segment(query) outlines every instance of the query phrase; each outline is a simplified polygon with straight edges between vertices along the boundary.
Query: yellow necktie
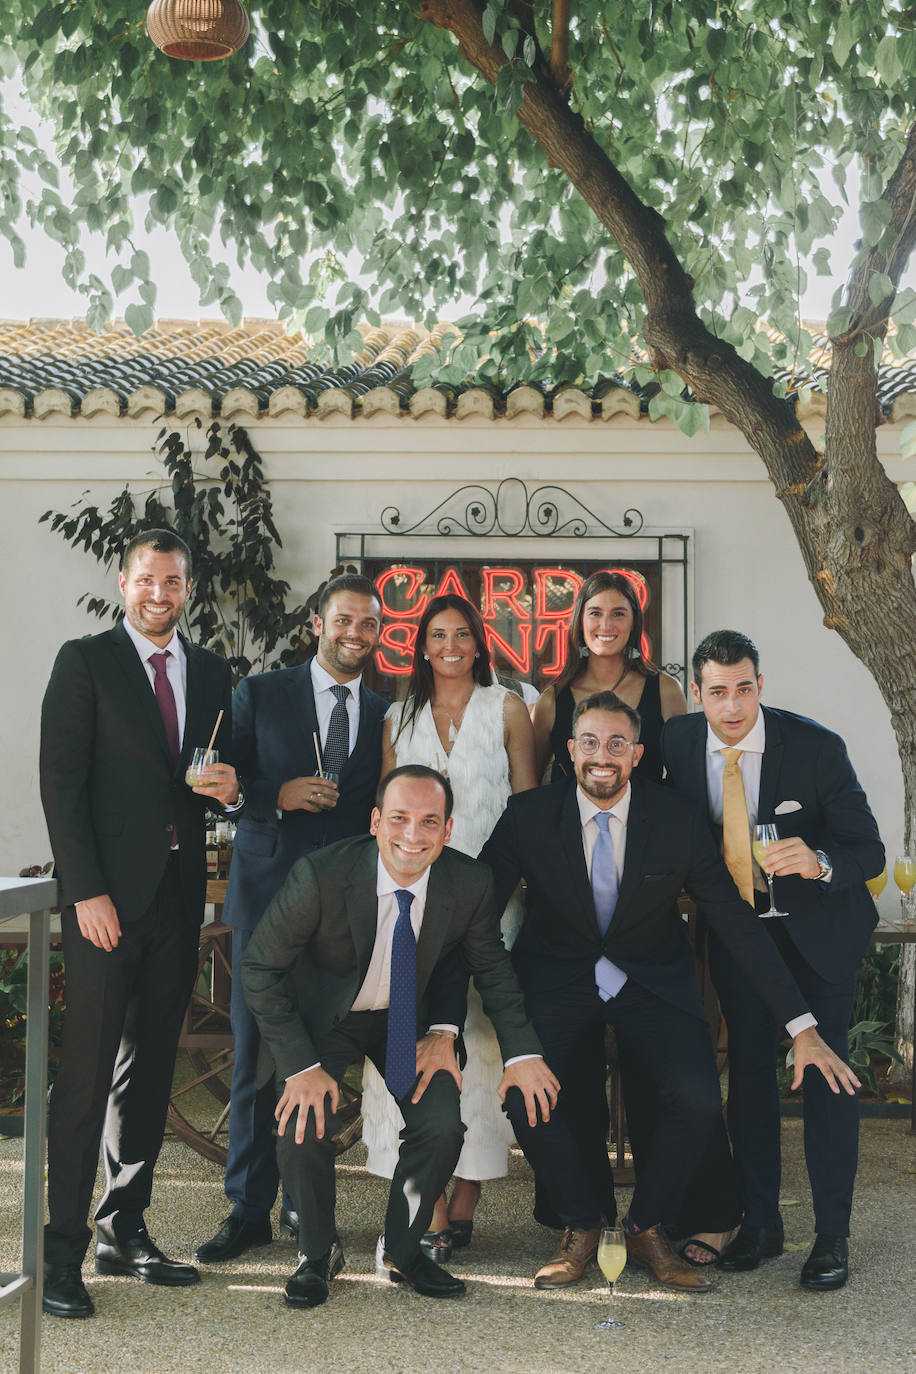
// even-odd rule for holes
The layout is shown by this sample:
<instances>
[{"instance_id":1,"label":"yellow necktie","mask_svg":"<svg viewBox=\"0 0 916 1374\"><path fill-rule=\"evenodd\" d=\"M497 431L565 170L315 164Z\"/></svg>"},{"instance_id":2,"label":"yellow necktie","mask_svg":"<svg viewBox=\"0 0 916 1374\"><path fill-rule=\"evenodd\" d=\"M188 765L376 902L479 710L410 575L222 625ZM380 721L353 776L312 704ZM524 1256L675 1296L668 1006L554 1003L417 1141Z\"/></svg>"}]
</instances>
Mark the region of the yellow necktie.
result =
<instances>
[{"instance_id":1,"label":"yellow necktie","mask_svg":"<svg viewBox=\"0 0 916 1374\"><path fill-rule=\"evenodd\" d=\"M749 824L743 779L739 764L742 751L732 748L722 750L725 761L723 780L723 857L743 899L753 906L753 876Z\"/></svg>"}]
</instances>

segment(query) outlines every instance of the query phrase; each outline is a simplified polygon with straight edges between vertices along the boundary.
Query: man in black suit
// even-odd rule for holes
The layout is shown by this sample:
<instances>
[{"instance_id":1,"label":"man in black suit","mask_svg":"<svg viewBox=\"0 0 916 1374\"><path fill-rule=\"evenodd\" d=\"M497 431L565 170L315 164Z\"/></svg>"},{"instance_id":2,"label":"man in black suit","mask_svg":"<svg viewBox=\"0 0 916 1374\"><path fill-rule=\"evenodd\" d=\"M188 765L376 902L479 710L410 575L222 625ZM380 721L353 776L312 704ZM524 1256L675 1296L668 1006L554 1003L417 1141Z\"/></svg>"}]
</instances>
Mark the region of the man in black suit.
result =
<instances>
[{"instance_id":1,"label":"man in black suit","mask_svg":"<svg viewBox=\"0 0 916 1374\"><path fill-rule=\"evenodd\" d=\"M841 1059L848 1060L848 1030L858 969L877 917L864 882L884 866L884 853L876 825L841 738L809 719L759 705L763 683L756 646L743 634L721 630L706 637L694 653L692 695L704 712L668 721L662 740L669 781L703 807L723 839L726 860L738 885L761 914L769 907L766 882L752 862L748 834L754 823L777 823L780 839L767 849L767 865L773 875L776 906L787 918L761 920L760 927L790 969L814 1016L823 1038ZM749 1270L783 1250L783 1228L778 1206L780 1182L780 1117L776 1073L777 1026L763 999L713 929L709 937L710 968L728 1026L730 1066L728 1122L743 1195L744 1222L718 1263L725 1270ZM839 1288L848 1276L848 1236L858 1143L858 1100L829 1092L815 1073L804 1081L805 1151L814 1204L817 1240L802 1270L802 1285L817 1290ZM732 810L738 813L734 844L729 843Z\"/></svg>"},{"instance_id":2,"label":"man in black suit","mask_svg":"<svg viewBox=\"0 0 916 1374\"><path fill-rule=\"evenodd\" d=\"M57 656L42 706L40 772L41 795L60 884L67 1007L60 1064L51 1099L48 1142L48 1201L50 1221L45 1234L44 1310L63 1317L89 1317L94 1308L81 1279L81 1264L91 1236L87 1223L103 1128L106 1189L97 1210L96 1271L173 1287L197 1282L195 1268L168 1260L150 1239L143 1218L151 1196L153 1169L161 1147L178 1037L197 968L197 947L206 887L204 840L207 802L231 809L240 796L234 769L225 762L215 765L192 793L183 776L193 748L206 745L221 709L225 712L215 746L230 748L230 673L224 660L189 643L176 630L191 588L191 553L169 530L149 530L135 537L124 549L119 584L126 612L115 628L90 638L66 642Z\"/></svg>"},{"instance_id":3,"label":"man in black suit","mask_svg":"<svg viewBox=\"0 0 916 1374\"><path fill-rule=\"evenodd\" d=\"M233 1207L214 1237L199 1247L194 1257L205 1264L226 1261L272 1240L270 1216L279 1183L273 1115L275 1100L270 1083L256 1090L260 1037L241 990L240 968L247 944L262 914L299 858L339 839L366 833L381 768L381 727L387 704L362 684L362 674L377 646L381 622L381 601L374 584L362 575L346 574L329 581L323 589L313 623L318 639L316 656L303 666L248 677L239 684L233 700L233 751L246 799L239 819L223 919L233 927L231 1019L234 1047L225 1192ZM284 1197L279 1223L282 1234L296 1236L299 1224ZM320 776L327 771L339 773L338 782ZM320 742L322 757L316 754L315 739Z\"/></svg>"},{"instance_id":4,"label":"man in black suit","mask_svg":"<svg viewBox=\"0 0 916 1374\"><path fill-rule=\"evenodd\" d=\"M343 841L298 861L249 941L242 969L245 995L259 1026L267 1055L263 1071L277 1075L280 1170L300 1217L300 1264L285 1286L288 1305L311 1308L327 1300L329 1281L344 1263L335 1227L334 1136L339 1084L349 1064L367 1055L377 1064L406 1122L377 1258L379 1271L429 1297L459 1297L465 1285L421 1252L420 1241L458 1158L464 1133L459 1104L460 1075L454 1055L454 1029L442 1025L431 982L435 971L461 957L473 975L507 1061L499 1096L514 1086L530 1120L549 1117L558 1085L541 1057L540 1045L525 1015L522 995L501 941L488 870L460 852L444 848L451 834L451 788L441 774L417 764L392 770L380 783L369 836Z\"/></svg>"},{"instance_id":5,"label":"man in black suit","mask_svg":"<svg viewBox=\"0 0 916 1374\"><path fill-rule=\"evenodd\" d=\"M633 771L641 755L639 714L611 692L600 692L577 704L569 747L576 778L513 796L481 854L495 874L498 902L505 901L521 877L526 881L528 911L512 952L530 1016L548 1063L562 1083L577 1041L586 1028L606 1022L614 1025L624 1084L639 1079L641 1100L653 1100L654 1112L643 1112L645 1136L635 1154L636 1184L628 1215L623 1219L629 1259L650 1269L661 1282L694 1292L710 1288L709 1278L672 1252L658 1223L679 1214L685 1190L721 1120L721 1101L708 1028L694 980L691 955L676 901L684 885L703 903L714 926L742 962L778 1021L789 1025L808 1013L800 992L734 885L717 852L703 814L670 789L642 780ZM604 1190L599 1190L561 1104L548 1122L533 1122L512 1093L506 1106L521 1147L540 1178L547 1183L551 1204L566 1226L559 1249L535 1277L536 1287L555 1288L577 1281L596 1252ZM857 1080L810 1028L801 1028L795 1036L796 1082L808 1063L819 1066L835 1092Z\"/></svg>"}]
</instances>

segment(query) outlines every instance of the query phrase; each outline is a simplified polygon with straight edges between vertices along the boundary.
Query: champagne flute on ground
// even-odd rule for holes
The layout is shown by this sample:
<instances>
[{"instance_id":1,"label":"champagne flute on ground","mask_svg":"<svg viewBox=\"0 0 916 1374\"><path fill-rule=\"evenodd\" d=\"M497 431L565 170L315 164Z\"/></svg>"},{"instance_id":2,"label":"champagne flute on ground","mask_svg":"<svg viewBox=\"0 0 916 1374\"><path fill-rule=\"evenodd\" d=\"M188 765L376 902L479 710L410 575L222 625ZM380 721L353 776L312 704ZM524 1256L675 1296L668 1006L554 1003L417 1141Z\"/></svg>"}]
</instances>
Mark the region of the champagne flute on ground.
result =
<instances>
[{"instance_id":1,"label":"champagne flute on ground","mask_svg":"<svg viewBox=\"0 0 916 1374\"><path fill-rule=\"evenodd\" d=\"M910 855L899 855L895 858L894 869L894 880L901 892L901 920L904 925L910 924L908 916L908 897L916 882L916 862Z\"/></svg>"},{"instance_id":2,"label":"champagne flute on ground","mask_svg":"<svg viewBox=\"0 0 916 1374\"><path fill-rule=\"evenodd\" d=\"M614 1298L614 1284L625 1266L627 1257L625 1235L622 1228L606 1227L601 1230L597 1254L597 1262L608 1284L610 1297ZM621 1329L625 1323L610 1316L596 1325L603 1329Z\"/></svg>"},{"instance_id":3,"label":"champagne flute on ground","mask_svg":"<svg viewBox=\"0 0 916 1374\"><path fill-rule=\"evenodd\" d=\"M767 880L770 902L770 909L760 914L764 918L785 917L789 914L776 909L774 898L772 873L766 869L765 852L767 847L779 839L777 827L774 823L755 825L753 832L752 850L754 858Z\"/></svg>"},{"instance_id":4,"label":"champagne flute on ground","mask_svg":"<svg viewBox=\"0 0 916 1374\"><path fill-rule=\"evenodd\" d=\"M202 777L202 773L218 763L220 758L217 750L204 748L195 748L185 774L185 781L190 788L216 786L216 781L210 781Z\"/></svg>"}]
</instances>

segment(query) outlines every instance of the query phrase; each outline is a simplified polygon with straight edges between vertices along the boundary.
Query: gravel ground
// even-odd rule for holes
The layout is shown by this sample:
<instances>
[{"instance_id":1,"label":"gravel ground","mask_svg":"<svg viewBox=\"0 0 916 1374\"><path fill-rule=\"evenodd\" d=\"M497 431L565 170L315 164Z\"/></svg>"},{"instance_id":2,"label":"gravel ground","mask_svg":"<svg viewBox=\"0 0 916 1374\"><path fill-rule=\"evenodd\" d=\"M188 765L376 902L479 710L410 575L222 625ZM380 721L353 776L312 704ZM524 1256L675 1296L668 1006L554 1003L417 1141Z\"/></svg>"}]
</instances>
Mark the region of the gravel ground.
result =
<instances>
[{"instance_id":1,"label":"gravel ground","mask_svg":"<svg viewBox=\"0 0 916 1374\"><path fill-rule=\"evenodd\" d=\"M688 1297L660 1287L642 1273L628 1269L619 1282L613 1310L627 1325L619 1332L596 1329L609 1304L597 1267L565 1293L539 1293L532 1286L533 1273L553 1249L554 1236L531 1219L531 1176L522 1157L513 1155L509 1178L486 1185L472 1244L450 1267L469 1282L465 1299L435 1302L374 1278L374 1244L384 1211L385 1183L364 1174L360 1145L339 1164L338 1223L348 1261L325 1306L310 1312L291 1312L281 1302L283 1283L296 1265L293 1244L283 1239L224 1266L205 1268L200 1286L172 1291L94 1274L90 1259L83 1273L98 1310L88 1322L43 1318L43 1368L56 1374L253 1374L257 1371L369 1371L373 1374L487 1374L493 1370L534 1374L684 1370L706 1374L878 1374L916 1371L916 1140L902 1121L864 1121L849 1285L838 1294L809 1294L798 1286L798 1271L812 1239L812 1217L801 1155L801 1122L788 1120L784 1125L786 1254L749 1275L721 1275L710 1294ZM216 1230L226 1211L219 1170L176 1140L165 1144L147 1224L166 1253L184 1259ZM0 1145L0 1270L18 1269L22 1152L19 1140L1 1140ZM18 1311L0 1308L0 1374L17 1370Z\"/></svg>"}]
</instances>

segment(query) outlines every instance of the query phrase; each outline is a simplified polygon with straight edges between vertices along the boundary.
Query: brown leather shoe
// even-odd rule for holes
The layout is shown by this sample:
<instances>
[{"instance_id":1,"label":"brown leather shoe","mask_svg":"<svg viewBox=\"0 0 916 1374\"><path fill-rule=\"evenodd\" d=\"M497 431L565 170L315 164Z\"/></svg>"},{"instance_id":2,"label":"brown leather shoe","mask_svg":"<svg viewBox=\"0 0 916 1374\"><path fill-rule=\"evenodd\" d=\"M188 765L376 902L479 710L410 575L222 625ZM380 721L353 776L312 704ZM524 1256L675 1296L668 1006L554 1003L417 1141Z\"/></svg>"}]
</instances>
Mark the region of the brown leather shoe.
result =
<instances>
[{"instance_id":1,"label":"brown leather shoe","mask_svg":"<svg viewBox=\"0 0 916 1374\"><path fill-rule=\"evenodd\" d=\"M579 1229L567 1227L564 1232L557 1251L537 1273L534 1280L534 1286L539 1289L557 1288L577 1282L582 1276L588 1262L596 1256L600 1229Z\"/></svg>"},{"instance_id":2,"label":"brown leather shoe","mask_svg":"<svg viewBox=\"0 0 916 1374\"><path fill-rule=\"evenodd\" d=\"M705 1273L692 1267L675 1253L657 1225L638 1233L626 1235L627 1260L649 1270L660 1283L681 1289L699 1292L709 1291L714 1285Z\"/></svg>"}]
</instances>

